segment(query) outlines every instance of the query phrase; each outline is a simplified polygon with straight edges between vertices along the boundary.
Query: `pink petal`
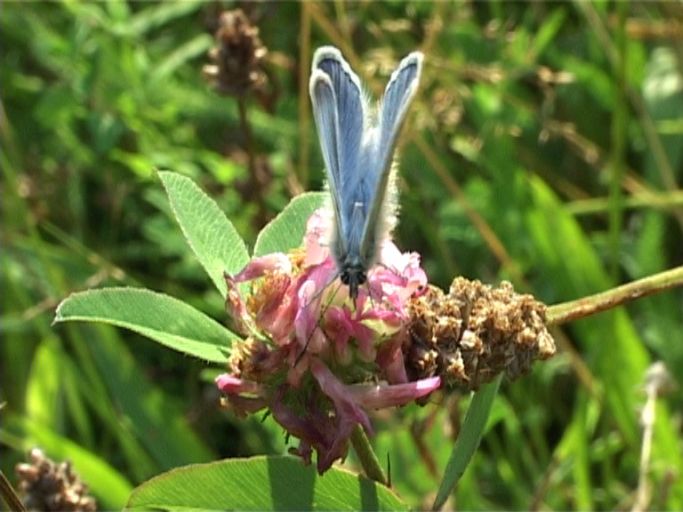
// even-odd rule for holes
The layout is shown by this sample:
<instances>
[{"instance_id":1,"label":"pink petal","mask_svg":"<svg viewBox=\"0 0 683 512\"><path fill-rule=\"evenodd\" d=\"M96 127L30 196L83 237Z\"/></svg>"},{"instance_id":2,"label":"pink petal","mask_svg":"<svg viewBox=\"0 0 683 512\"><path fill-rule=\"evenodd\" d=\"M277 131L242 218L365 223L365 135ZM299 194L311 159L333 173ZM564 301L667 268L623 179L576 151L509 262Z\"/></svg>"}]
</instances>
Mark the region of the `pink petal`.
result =
<instances>
[{"instance_id":1,"label":"pink petal","mask_svg":"<svg viewBox=\"0 0 683 512\"><path fill-rule=\"evenodd\" d=\"M220 374L215 380L217 386L221 392L228 394L240 394L244 393L257 395L261 393L262 389L258 383L242 379L229 374Z\"/></svg>"},{"instance_id":2,"label":"pink petal","mask_svg":"<svg viewBox=\"0 0 683 512\"><path fill-rule=\"evenodd\" d=\"M408 379L405 368L405 362L403 356L402 349L403 340L408 336L404 329L389 340L383 343L378 350L376 361L377 365L382 371L387 381L391 384L400 384L407 383Z\"/></svg>"},{"instance_id":3,"label":"pink petal","mask_svg":"<svg viewBox=\"0 0 683 512\"><path fill-rule=\"evenodd\" d=\"M271 402L270 409L274 418L278 423L284 427L287 432L302 440L312 445L323 445L325 441L322 435L317 431L315 422L312 422L287 406L280 398Z\"/></svg>"},{"instance_id":4,"label":"pink petal","mask_svg":"<svg viewBox=\"0 0 683 512\"><path fill-rule=\"evenodd\" d=\"M315 282L308 280L301 284L298 290L298 301L299 307L295 315L294 323L296 339L298 344L301 348L308 348L309 343L314 330L317 326L317 322L319 307L319 297L315 298L316 288Z\"/></svg>"},{"instance_id":5,"label":"pink petal","mask_svg":"<svg viewBox=\"0 0 683 512\"><path fill-rule=\"evenodd\" d=\"M287 274L291 274L292 270L291 262L286 254L282 253L274 253L263 256L254 258L233 278L237 283L249 281L262 276L268 271L278 271Z\"/></svg>"},{"instance_id":6,"label":"pink petal","mask_svg":"<svg viewBox=\"0 0 683 512\"><path fill-rule=\"evenodd\" d=\"M329 210L324 207L315 211L309 218L307 222L306 231L304 242L306 256L305 261L305 266L311 266L323 263L330 256L329 243L331 233L332 221Z\"/></svg>"},{"instance_id":7,"label":"pink petal","mask_svg":"<svg viewBox=\"0 0 683 512\"><path fill-rule=\"evenodd\" d=\"M258 398L244 397L237 395L227 395L227 401L234 410L237 415L244 416L248 414L254 413L268 406L267 401L263 398Z\"/></svg>"},{"instance_id":8,"label":"pink petal","mask_svg":"<svg viewBox=\"0 0 683 512\"><path fill-rule=\"evenodd\" d=\"M224 278L227 286L226 303L226 311L232 319L234 323L235 330L244 335L249 334L252 319L247 310L246 305L242 298L236 282L230 274L224 272Z\"/></svg>"},{"instance_id":9,"label":"pink petal","mask_svg":"<svg viewBox=\"0 0 683 512\"><path fill-rule=\"evenodd\" d=\"M296 285L298 300L298 310L295 317L294 324L297 339L300 346L304 347L309 343L311 336L316 328L320 312L320 304L325 291L329 286L335 271L334 263L330 257L322 263L311 268L303 274Z\"/></svg>"},{"instance_id":10,"label":"pink petal","mask_svg":"<svg viewBox=\"0 0 683 512\"><path fill-rule=\"evenodd\" d=\"M317 469L321 474L330 467L335 460L342 458L346 455L348 448L348 439L355 423L350 426L346 425L335 416L330 416L326 410L317 408L312 403L305 407L305 413L295 411L285 404L283 399L289 391L286 387L283 387L271 405L271 411L275 420L285 428L287 432L300 439L300 445L294 452L303 457L306 462L310 462L311 454L311 448L315 449L318 455Z\"/></svg>"},{"instance_id":11,"label":"pink petal","mask_svg":"<svg viewBox=\"0 0 683 512\"><path fill-rule=\"evenodd\" d=\"M377 409L395 406L402 405L421 397L427 395L440 387L441 381L439 376L404 384L388 385L361 385L349 386L349 391L353 396L356 403L360 404L367 409Z\"/></svg>"},{"instance_id":12,"label":"pink petal","mask_svg":"<svg viewBox=\"0 0 683 512\"><path fill-rule=\"evenodd\" d=\"M372 433L372 428L367 414L359 407L350 391L349 386L344 385L329 369L322 361L316 359L311 362L311 371L324 393L331 398L335 405L337 413L342 421L351 420L352 422L361 424L368 433Z\"/></svg>"},{"instance_id":13,"label":"pink petal","mask_svg":"<svg viewBox=\"0 0 683 512\"><path fill-rule=\"evenodd\" d=\"M268 303L263 305L256 316L256 324L261 330L270 334L270 336L277 344L282 345L290 341L295 317L298 309L298 298L296 294L296 288L292 285L290 277L282 278L284 279L273 279L270 285L278 288L272 289L268 297Z\"/></svg>"}]
</instances>

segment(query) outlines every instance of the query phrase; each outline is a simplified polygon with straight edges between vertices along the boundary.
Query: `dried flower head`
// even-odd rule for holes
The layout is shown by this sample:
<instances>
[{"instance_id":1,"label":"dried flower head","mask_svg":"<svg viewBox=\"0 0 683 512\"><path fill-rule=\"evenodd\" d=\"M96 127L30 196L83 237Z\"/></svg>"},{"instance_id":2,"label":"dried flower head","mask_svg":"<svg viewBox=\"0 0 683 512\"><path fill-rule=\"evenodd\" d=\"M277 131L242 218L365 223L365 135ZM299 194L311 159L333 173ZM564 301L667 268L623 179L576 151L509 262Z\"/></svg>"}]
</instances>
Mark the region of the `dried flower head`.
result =
<instances>
[{"instance_id":1,"label":"dried flower head","mask_svg":"<svg viewBox=\"0 0 683 512\"><path fill-rule=\"evenodd\" d=\"M409 375L412 379L440 376L447 385L456 385L474 390L503 371L511 380L528 371L533 361L537 359L546 359L555 354L555 342L545 326L545 305L537 301L530 295L517 295L508 281L496 288L462 278L455 278L448 294L444 294L439 288L432 287L424 294L411 300L409 305L411 318L408 330L410 334L403 348Z\"/></svg>"},{"instance_id":2,"label":"dried flower head","mask_svg":"<svg viewBox=\"0 0 683 512\"><path fill-rule=\"evenodd\" d=\"M57 463L46 457L40 449L35 448L29 453L30 463L19 463L15 469L19 479L19 490L23 497L24 504L28 510L49 511L94 511L98 508L95 499L88 495L88 488L73 471L69 462Z\"/></svg>"},{"instance_id":3,"label":"dried flower head","mask_svg":"<svg viewBox=\"0 0 683 512\"><path fill-rule=\"evenodd\" d=\"M415 253L399 253L395 245L387 240L381 245L380 263L368 272L367 286L362 287L355 302L349 297L348 287L338 284L338 271L329 249L331 219L321 209L309 219L303 249L288 254L277 253L255 258L237 276L225 276L228 287L227 308L238 328L248 339L233 350L229 363L230 373L217 377L217 385L226 397L225 401L239 413L245 414L268 408L277 422L301 442L295 452L309 462L314 449L317 453L317 468L322 473L336 460L345 457L351 432L358 424L371 433L368 410L402 405L428 394L440 386L440 377L408 381L401 349L408 337L409 299L425 290L426 276ZM238 284L251 282L251 291L245 298L240 292Z\"/></svg>"},{"instance_id":4,"label":"dried flower head","mask_svg":"<svg viewBox=\"0 0 683 512\"><path fill-rule=\"evenodd\" d=\"M220 16L218 28L215 35L217 45L210 50L209 57L213 63L204 66L203 71L204 75L220 93L242 97L251 91L260 89L266 84L266 75L262 66L267 50L260 40L258 27L253 26L241 9L235 9L223 12Z\"/></svg>"}]
</instances>

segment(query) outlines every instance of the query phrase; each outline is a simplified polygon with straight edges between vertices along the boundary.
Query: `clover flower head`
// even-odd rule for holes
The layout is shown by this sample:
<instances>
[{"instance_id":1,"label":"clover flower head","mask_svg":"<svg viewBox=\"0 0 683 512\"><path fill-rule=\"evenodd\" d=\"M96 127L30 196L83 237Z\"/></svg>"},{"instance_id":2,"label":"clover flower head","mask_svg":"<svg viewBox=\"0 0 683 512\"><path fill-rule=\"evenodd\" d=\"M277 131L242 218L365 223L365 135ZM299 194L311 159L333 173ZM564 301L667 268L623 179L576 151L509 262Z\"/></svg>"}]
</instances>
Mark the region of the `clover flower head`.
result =
<instances>
[{"instance_id":1,"label":"clover flower head","mask_svg":"<svg viewBox=\"0 0 683 512\"><path fill-rule=\"evenodd\" d=\"M426 291L427 279L417 254L400 252L390 239L382 242L376 265L369 270L366 285L362 286L355 301L350 298L348 288L340 283L336 264L328 248L332 221L324 208L309 217L302 247L287 254L276 253L254 258L235 276L225 275L228 291L226 305L236 327L247 339L233 350L230 360L230 372L219 376L215 381L236 413L246 414L267 408L279 424L301 442L294 452L310 462L313 450L317 453L317 470L322 473L347 453L349 437L358 424L371 434L372 430L368 414L370 410L401 405L425 396L441 386L439 375L409 382L402 348L409 339L410 300ZM250 292L243 294L243 283L250 283Z\"/></svg>"}]
</instances>

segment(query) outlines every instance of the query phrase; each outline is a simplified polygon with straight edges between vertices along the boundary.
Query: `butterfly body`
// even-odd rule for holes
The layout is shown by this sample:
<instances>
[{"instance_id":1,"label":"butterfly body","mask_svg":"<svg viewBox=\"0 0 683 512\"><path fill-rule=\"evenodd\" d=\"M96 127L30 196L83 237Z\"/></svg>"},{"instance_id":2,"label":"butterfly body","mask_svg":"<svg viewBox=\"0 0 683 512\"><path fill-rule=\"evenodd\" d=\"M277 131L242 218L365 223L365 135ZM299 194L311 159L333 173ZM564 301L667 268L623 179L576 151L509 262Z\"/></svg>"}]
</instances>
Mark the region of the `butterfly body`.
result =
<instances>
[{"instance_id":1,"label":"butterfly body","mask_svg":"<svg viewBox=\"0 0 683 512\"><path fill-rule=\"evenodd\" d=\"M368 271L377 258L378 247L390 234L396 222L396 191L393 162L396 143L409 106L416 91L422 64L422 55L416 51L403 59L389 81L382 104L375 112L371 112L357 76L335 47L321 47L314 55L310 86L314 114L327 174L334 224L331 247L341 281L349 287L349 295L355 300L359 287L366 282Z\"/></svg>"}]
</instances>

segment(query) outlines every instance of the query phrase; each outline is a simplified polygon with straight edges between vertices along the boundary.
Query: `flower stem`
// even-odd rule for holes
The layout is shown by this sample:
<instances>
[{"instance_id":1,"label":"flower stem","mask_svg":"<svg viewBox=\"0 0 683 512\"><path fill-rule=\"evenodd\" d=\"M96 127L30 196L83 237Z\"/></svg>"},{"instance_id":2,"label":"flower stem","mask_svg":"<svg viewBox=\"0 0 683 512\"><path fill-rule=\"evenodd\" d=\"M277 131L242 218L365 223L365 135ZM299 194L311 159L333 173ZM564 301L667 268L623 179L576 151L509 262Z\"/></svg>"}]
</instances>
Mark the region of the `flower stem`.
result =
<instances>
[{"instance_id":1,"label":"flower stem","mask_svg":"<svg viewBox=\"0 0 683 512\"><path fill-rule=\"evenodd\" d=\"M351 436L351 442L367 477L388 487L388 480L374 452L367 436L361 426L357 425L354 429Z\"/></svg>"},{"instance_id":2,"label":"flower stem","mask_svg":"<svg viewBox=\"0 0 683 512\"><path fill-rule=\"evenodd\" d=\"M251 131L251 127L248 120L246 102L242 97L237 100L240 123L240 127L243 133L248 161L248 170L249 168L251 178L254 179L255 167L255 154L252 134Z\"/></svg>"},{"instance_id":3,"label":"flower stem","mask_svg":"<svg viewBox=\"0 0 683 512\"><path fill-rule=\"evenodd\" d=\"M596 294L576 300L558 304L548 307L546 325L557 325L589 316L616 307L632 300L683 285L683 266L675 268Z\"/></svg>"},{"instance_id":4,"label":"flower stem","mask_svg":"<svg viewBox=\"0 0 683 512\"><path fill-rule=\"evenodd\" d=\"M631 508L631 512L645 511L652 508L653 487L650 481L652 461L654 431L657 419L657 401L658 397L674 389L674 380L664 364L660 361L651 365L645 374L644 390L646 395L646 401L640 412L640 422L643 428L638 484L634 501ZM663 489L666 493L667 488L660 485L657 492L661 497Z\"/></svg>"},{"instance_id":5,"label":"flower stem","mask_svg":"<svg viewBox=\"0 0 683 512\"><path fill-rule=\"evenodd\" d=\"M0 471L0 494L3 498L10 510L22 512L27 511L23 503L18 496L7 478L4 473L5 472Z\"/></svg>"}]
</instances>

